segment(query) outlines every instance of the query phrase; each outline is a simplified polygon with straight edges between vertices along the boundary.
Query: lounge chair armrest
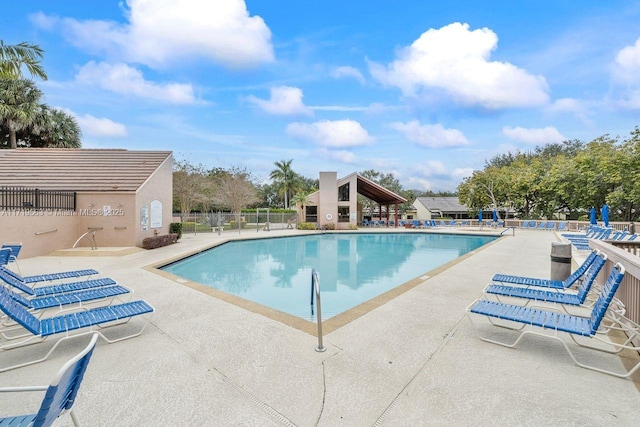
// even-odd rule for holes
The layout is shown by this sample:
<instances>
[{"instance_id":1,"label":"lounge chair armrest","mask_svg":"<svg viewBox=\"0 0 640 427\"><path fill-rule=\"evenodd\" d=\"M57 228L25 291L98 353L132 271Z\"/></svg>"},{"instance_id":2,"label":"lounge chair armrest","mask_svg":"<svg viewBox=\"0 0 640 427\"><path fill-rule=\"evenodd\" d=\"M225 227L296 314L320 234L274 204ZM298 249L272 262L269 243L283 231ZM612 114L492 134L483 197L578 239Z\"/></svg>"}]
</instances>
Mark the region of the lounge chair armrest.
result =
<instances>
[{"instance_id":1,"label":"lounge chair armrest","mask_svg":"<svg viewBox=\"0 0 640 427\"><path fill-rule=\"evenodd\" d=\"M21 386L19 387L2 387L0 388L0 392L25 392L42 391L46 391L48 388L48 386Z\"/></svg>"}]
</instances>

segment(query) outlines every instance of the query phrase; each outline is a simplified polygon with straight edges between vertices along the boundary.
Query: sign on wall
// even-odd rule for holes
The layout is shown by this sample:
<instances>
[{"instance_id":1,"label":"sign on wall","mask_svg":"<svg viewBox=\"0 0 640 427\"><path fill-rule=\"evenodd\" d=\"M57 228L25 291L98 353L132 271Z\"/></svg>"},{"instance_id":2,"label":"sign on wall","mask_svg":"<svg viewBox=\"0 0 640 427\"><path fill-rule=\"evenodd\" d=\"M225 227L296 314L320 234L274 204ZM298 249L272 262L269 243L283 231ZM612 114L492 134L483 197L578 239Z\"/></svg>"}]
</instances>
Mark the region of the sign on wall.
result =
<instances>
[{"instance_id":1,"label":"sign on wall","mask_svg":"<svg viewBox=\"0 0 640 427\"><path fill-rule=\"evenodd\" d=\"M151 207L150 212L150 226L152 229L157 228L162 228L162 203L158 200L153 200L150 204Z\"/></svg>"},{"instance_id":2,"label":"sign on wall","mask_svg":"<svg viewBox=\"0 0 640 427\"><path fill-rule=\"evenodd\" d=\"M149 227L149 209L147 205L143 205L141 206L140 215L140 223L141 231L147 231Z\"/></svg>"}]
</instances>

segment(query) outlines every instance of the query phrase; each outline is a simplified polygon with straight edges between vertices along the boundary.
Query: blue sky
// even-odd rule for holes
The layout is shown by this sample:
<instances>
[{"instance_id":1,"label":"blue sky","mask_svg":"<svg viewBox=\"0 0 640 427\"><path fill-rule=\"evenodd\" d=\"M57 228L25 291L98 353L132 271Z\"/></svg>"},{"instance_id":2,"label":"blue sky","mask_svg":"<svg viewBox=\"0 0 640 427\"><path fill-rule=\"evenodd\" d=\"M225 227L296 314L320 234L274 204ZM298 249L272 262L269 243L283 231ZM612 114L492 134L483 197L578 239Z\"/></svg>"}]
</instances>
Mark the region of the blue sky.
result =
<instances>
[{"instance_id":1,"label":"blue sky","mask_svg":"<svg viewBox=\"0 0 640 427\"><path fill-rule=\"evenodd\" d=\"M314 179L320 171L337 171L339 176L368 169L394 174L406 189L451 190L493 155L569 139L587 141L604 134L626 136L640 121L640 2L624 0L596 1L410 1L190 0L56 0L8 1L0 18L0 39L9 44L25 41L39 45L46 51L43 63L50 79L40 83L46 103L74 114L82 127L84 148L122 148L148 150L173 150L176 158L209 167L246 167L265 182L276 161L293 159L293 170Z\"/></svg>"}]
</instances>

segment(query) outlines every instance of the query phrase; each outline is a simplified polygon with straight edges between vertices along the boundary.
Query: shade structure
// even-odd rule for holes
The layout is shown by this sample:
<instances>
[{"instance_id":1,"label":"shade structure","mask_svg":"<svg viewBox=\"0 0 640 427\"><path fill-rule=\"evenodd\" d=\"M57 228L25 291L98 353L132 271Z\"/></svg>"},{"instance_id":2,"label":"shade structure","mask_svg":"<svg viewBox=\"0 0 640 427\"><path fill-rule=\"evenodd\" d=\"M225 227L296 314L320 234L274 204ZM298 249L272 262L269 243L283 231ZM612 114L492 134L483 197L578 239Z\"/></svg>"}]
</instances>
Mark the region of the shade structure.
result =
<instances>
[{"instance_id":1,"label":"shade structure","mask_svg":"<svg viewBox=\"0 0 640 427\"><path fill-rule=\"evenodd\" d=\"M496 222L498 221L498 215L496 210L494 208L493 213L493 221Z\"/></svg>"},{"instance_id":2,"label":"shade structure","mask_svg":"<svg viewBox=\"0 0 640 427\"><path fill-rule=\"evenodd\" d=\"M609 208L607 204L604 204L602 207L602 212L601 210L602 215L602 219L606 228L607 227L609 226Z\"/></svg>"},{"instance_id":3,"label":"shade structure","mask_svg":"<svg viewBox=\"0 0 640 427\"><path fill-rule=\"evenodd\" d=\"M595 225L597 224L596 216L596 212L594 207L591 207L590 212L590 224Z\"/></svg>"}]
</instances>

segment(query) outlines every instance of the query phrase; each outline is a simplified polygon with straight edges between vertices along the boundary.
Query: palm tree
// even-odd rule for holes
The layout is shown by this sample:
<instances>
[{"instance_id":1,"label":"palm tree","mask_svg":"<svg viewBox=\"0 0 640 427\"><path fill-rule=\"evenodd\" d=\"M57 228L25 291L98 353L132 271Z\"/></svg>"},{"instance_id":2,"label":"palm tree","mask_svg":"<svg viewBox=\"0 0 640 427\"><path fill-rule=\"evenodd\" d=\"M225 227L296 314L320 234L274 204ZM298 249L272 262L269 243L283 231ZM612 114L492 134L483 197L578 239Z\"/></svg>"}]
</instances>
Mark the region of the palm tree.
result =
<instances>
[{"instance_id":1,"label":"palm tree","mask_svg":"<svg viewBox=\"0 0 640 427\"><path fill-rule=\"evenodd\" d=\"M300 209L298 209L297 216L298 214L300 219L303 216L299 213L304 213L304 209L305 207L309 202L308 194L307 194L303 191L299 191L295 193L295 194L291 199L291 203L294 205L300 205Z\"/></svg>"},{"instance_id":2,"label":"palm tree","mask_svg":"<svg viewBox=\"0 0 640 427\"><path fill-rule=\"evenodd\" d=\"M15 45L7 45L0 39L0 79L19 79L23 78L22 71L22 66L26 67L32 77L38 77L43 80L47 80L47 76L44 70L40 64L44 51L37 45L31 45L25 42Z\"/></svg>"},{"instance_id":3,"label":"palm tree","mask_svg":"<svg viewBox=\"0 0 640 427\"><path fill-rule=\"evenodd\" d=\"M42 96L42 92L38 89L33 81L22 79L0 79L0 125L9 131L10 148L14 149L17 148L17 142L16 133L25 128L33 125L42 109L39 101Z\"/></svg>"},{"instance_id":4,"label":"palm tree","mask_svg":"<svg viewBox=\"0 0 640 427\"><path fill-rule=\"evenodd\" d=\"M64 148L79 148L81 145L81 131L76 119L68 113L56 108L51 109L45 106L46 112L40 133L43 147Z\"/></svg>"},{"instance_id":5,"label":"palm tree","mask_svg":"<svg viewBox=\"0 0 640 427\"><path fill-rule=\"evenodd\" d=\"M280 192L284 197L284 205L285 209L289 209L289 197L293 192L295 184L297 180L297 175L291 168L292 159L290 160L284 160L274 163L276 167L270 174L270 179L274 180L280 188Z\"/></svg>"}]
</instances>

